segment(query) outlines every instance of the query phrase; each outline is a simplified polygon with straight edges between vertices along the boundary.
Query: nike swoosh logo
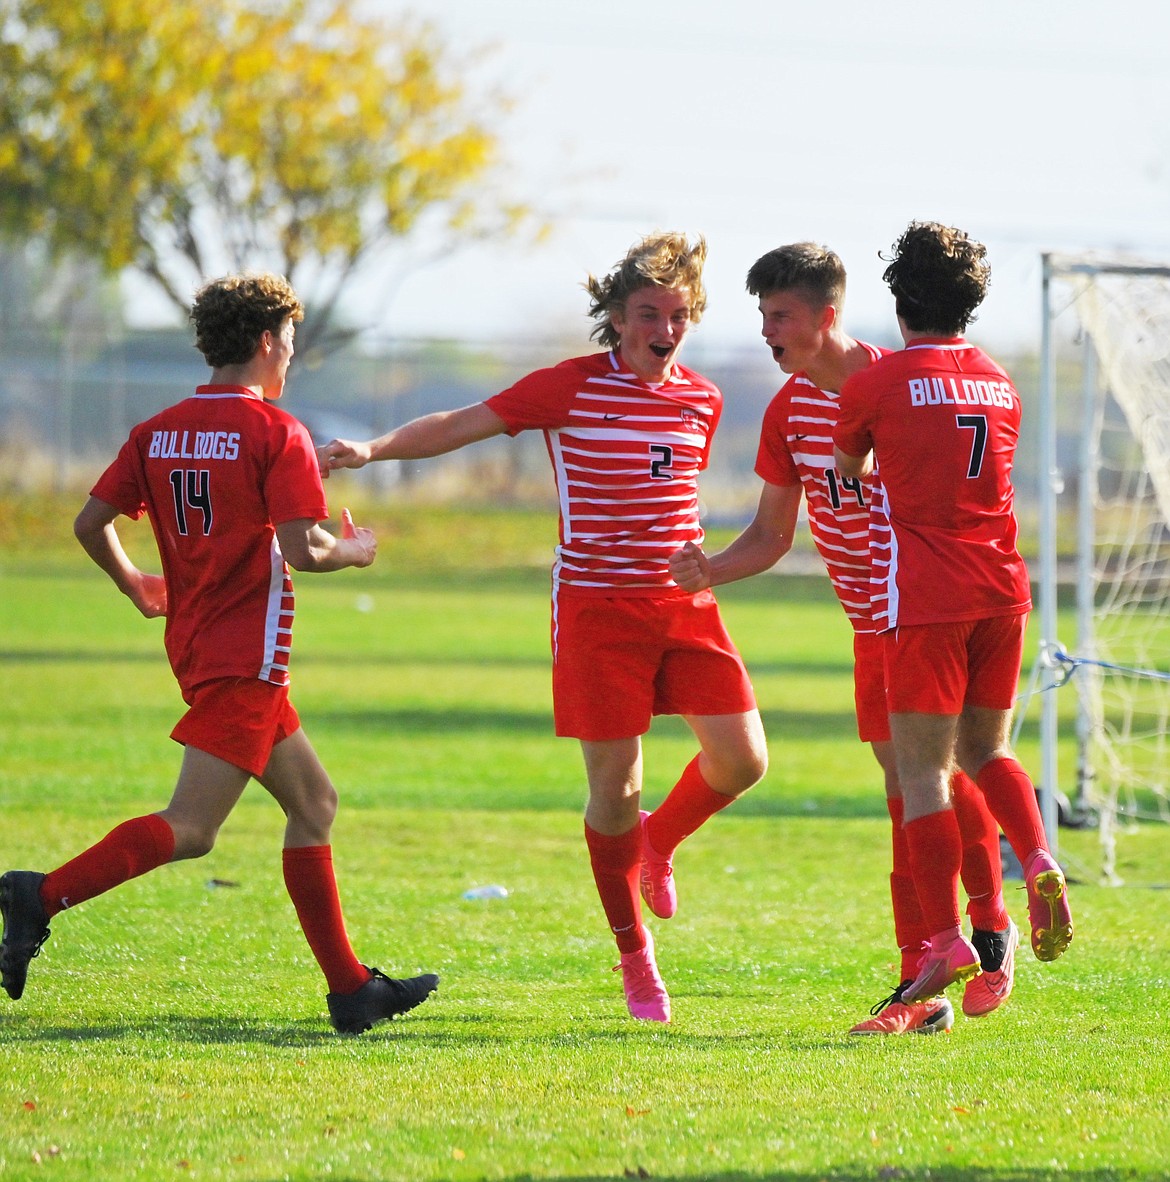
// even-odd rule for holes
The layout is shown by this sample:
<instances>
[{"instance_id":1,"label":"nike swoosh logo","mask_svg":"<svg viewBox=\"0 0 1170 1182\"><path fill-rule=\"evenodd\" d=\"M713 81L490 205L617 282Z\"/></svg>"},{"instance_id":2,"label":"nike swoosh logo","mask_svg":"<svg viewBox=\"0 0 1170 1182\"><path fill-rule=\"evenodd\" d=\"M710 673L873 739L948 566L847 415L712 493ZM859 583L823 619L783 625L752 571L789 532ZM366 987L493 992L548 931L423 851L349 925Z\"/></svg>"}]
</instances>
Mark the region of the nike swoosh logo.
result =
<instances>
[{"instance_id":1,"label":"nike swoosh logo","mask_svg":"<svg viewBox=\"0 0 1170 1182\"><path fill-rule=\"evenodd\" d=\"M627 417L623 414L617 414L615 415L607 414L603 416L605 421L610 421L620 419Z\"/></svg>"},{"instance_id":2,"label":"nike swoosh logo","mask_svg":"<svg viewBox=\"0 0 1170 1182\"><path fill-rule=\"evenodd\" d=\"M799 441L804 440L807 436L802 434L798 434L794 436L794 441Z\"/></svg>"}]
</instances>

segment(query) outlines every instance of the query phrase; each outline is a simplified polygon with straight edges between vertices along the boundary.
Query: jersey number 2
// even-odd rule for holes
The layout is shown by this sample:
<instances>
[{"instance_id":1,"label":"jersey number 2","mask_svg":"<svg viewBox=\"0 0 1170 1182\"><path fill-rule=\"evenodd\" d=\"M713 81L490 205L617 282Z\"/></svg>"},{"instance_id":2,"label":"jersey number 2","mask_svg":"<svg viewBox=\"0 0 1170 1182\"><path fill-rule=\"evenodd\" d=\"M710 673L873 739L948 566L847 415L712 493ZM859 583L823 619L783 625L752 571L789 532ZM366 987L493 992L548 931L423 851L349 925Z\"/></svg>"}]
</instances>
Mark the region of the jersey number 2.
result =
<instances>
[{"instance_id":1,"label":"jersey number 2","mask_svg":"<svg viewBox=\"0 0 1170 1182\"><path fill-rule=\"evenodd\" d=\"M178 533L183 536L188 536L188 509L197 509L202 513L203 535L207 536L211 533L213 514L210 493L210 470L176 469L171 471L169 478L172 488Z\"/></svg>"},{"instance_id":2,"label":"jersey number 2","mask_svg":"<svg viewBox=\"0 0 1170 1182\"><path fill-rule=\"evenodd\" d=\"M672 475L668 470L673 460L673 451L670 445L650 445L649 451L656 457L650 461L650 474L652 479L665 480L673 479Z\"/></svg>"}]
</instances>

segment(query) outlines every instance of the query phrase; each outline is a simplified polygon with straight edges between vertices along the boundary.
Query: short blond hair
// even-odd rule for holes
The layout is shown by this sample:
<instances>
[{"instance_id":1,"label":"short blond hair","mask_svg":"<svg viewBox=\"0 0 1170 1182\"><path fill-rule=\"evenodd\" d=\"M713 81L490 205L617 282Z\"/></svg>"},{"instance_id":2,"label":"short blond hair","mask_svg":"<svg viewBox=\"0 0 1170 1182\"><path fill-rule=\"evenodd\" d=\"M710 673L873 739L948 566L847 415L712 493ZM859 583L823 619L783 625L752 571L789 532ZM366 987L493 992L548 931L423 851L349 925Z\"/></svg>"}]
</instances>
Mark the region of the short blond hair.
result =
<instances>
[{"instance_id":1,"label":"short blond hair","mask_svg":"<svg viewBox=\"0 0 1170 1182\"><path fill-rule=\"evenodd\" d=\"M612 323L613 311L624 312L628 300L636 291L652 286L673 290L687 289L690 299L690 318L692 325L700 322L707 300L702 275L708 245L701 235L693 244L684 233L658 232L645 237L631 248L623 259L601 280L590 274L584 285L591 297L589 315L598 322L589 336L608 349L617 347L620 337Z\"/></svg>"}]
</instances>

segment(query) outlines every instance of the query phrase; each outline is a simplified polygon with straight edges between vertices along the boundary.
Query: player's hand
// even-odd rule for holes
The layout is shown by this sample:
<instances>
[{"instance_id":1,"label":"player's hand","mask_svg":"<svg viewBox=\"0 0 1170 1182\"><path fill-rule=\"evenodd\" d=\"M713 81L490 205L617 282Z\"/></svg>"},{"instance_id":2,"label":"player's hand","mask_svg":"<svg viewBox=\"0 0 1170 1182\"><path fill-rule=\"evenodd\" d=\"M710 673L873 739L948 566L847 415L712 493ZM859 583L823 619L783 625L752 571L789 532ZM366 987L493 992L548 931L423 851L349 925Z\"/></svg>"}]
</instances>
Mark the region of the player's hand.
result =
<instances>
[{"instance_id":1,"label":"player's hand","mask_svg":"<svg viewBox=\"0 0 1170 1182\"><path fill-rule=\"evenodd\" d=\"M137 580L127 591L127 595L145 618L166 617L168 605L165 580L161 575L149 574L139 572Z\"/></svg>"},{"instance_id":2,"label":"player's hand","mask_svg":"<svg viewBox=\"0 0 1170 1182\"><path fill-rule=\"evenodd\" d=\"M322 477L327 478L332 470L344 468L357 469L362 467L370 461L371 451L369 444L339 439L334 439L316 449L318 464Z\"/></svg>"},{"instance_id":3,"label":"player's hand","mask_svg":"<svg viewBox=\"0 0 1170 1182\"><path fill-rule=\"evenodd\" d=\"M341 538L353 542L357 557L353 565L359 567L365 567L371 565L376 558L377 544L376 538L372 530L355 525L349 508L343 508L342 513L342 525Z\"/></svg>"},{"instance_id":4,"label":"player's hand","mask_svg":"<svg viewBox=\"0 0 1170 1182\"><path fill-rule=\"evenodd\" d=\"M692 594L708 589L711 585L710 563L708 557L700 547L691 542L686 542L682 549L672 554L669 560L669 567L672 578L681 589Z\"/></svg>"}]
</instances>

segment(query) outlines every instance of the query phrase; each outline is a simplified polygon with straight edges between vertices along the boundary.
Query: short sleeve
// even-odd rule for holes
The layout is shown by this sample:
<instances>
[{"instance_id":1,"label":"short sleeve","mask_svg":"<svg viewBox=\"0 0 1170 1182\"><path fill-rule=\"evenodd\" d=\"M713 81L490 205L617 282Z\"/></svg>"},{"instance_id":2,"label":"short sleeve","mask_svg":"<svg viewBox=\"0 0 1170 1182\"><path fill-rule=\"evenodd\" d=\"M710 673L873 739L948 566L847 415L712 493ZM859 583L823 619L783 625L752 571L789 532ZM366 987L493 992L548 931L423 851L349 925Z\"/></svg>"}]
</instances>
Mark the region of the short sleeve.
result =
<instances>
[{"instance_id":1,"label":"short sleeve","mask_svg":"<svg viewBox=\"0 0 1170 1182\"><path fill-rule=\"evenodd\" d=\"M565 426L573 399L580 388L582 376L571 363L563 363L555 367L534 371L500 393L486 400L486 405L506 423L508 435L514 435L525 429L550 430Z\"/></svg>"},{"instance_id":2,"label":"short sleeve","mask_svg":"<svg viewBox=\"0 0 1170 1182\"><path fill-rule=\"evenodd\" d=\"M872 424L873 412L873 399L871 383L867 380L872 371L872 367L849 376L843 385L841 393L838 418L833 435L834 445L846 455L858 457L868 454L873 448Z\"/></svg>"},{"instance_id":3,"label":"short sleeve","mask_svg":"<svg viewBox=\"0 0 1170 1182\"><path fill-rule=\"evenodd\" d=\"M143 487L139 480L141 467L137 460L138 455L135 435L133 434L122 446L116 458L105 471L91 490L91 495L113 506L121 513L135 520L140 519L146 508Z\"/></svg>"},{"instance_id":4,"label":"short sleeve","mask_svg":"<svg viewBox=\"0 0 1170 1182\"><path fill-rule=\"evenodd\" d=\"M275 525L294 520L309 518L320 522L328 517L328 510L315 450L307 429L291 416L283 416L273 427L274 452L263 485L264 497L270 521Z\"/></svg>"},{"instance_id":5,"label":"short sleeve","mask_svg":"<svg viewBox=\"0 0 1170 1182\"><path fill-rule=\"evenodd\" d=\"M801 484L799 472L789 450L787 435L788 409L791 402L783 389L767 407L763 418L754 472L767 482L781 486L792 486Z\"/></svg>"}]
</instances>

